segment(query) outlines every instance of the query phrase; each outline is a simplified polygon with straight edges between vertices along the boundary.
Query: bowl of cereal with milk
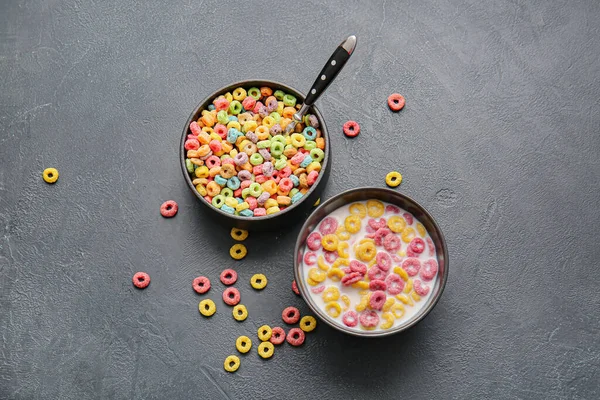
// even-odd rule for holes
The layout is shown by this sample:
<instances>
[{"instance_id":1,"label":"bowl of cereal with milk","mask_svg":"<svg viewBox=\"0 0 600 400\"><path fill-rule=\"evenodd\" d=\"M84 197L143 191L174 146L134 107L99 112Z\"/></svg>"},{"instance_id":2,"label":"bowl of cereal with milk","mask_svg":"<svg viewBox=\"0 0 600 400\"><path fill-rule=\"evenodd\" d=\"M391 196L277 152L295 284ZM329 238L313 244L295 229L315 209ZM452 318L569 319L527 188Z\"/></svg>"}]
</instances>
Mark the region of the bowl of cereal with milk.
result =
<instances>
[{"instance_id":1,"label":"bowl of cereal with milk","mask_svg":"<svg viewBox=\"0 0 600 400\"><path fill-rule=\"evenodd\" d=\"M296 245L294 257L294 273L299 291L314 313L331 327L352 335L366 337L380 337L403 331L413 326L425 317L437 303L444 289L448 274L448 256L446 244L441 230L431 215L414 200L393 190L377 188L357 188L342 193L321 204L308 218L301 230Z\"/></svg>"}]
</instances>

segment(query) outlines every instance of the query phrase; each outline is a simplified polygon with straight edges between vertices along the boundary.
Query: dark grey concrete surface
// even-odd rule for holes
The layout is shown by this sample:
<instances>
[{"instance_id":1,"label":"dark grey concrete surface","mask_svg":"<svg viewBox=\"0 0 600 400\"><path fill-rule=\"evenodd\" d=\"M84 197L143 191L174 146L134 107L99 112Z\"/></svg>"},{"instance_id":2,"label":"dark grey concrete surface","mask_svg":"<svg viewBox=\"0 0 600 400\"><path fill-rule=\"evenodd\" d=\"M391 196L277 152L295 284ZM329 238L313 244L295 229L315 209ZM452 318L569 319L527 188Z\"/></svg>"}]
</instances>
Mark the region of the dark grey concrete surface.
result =
<instances>
[{"instance_id":1,"label":"dark grey concrete surface","mask_svg":"<svg viewBox=\"0 0 600 400\"><path fill-rule=\"evenodd\" d=\"M600 187L600 4L596 1L487 1L458 0L395 2L319 1L302 2L132 1L1 1L0 8L0 399L488 399L600 399L599 191ZM223 358L235 353L234 340L240 334L253 335L260 324L279 324L282 305L307 306L290 291L292 248L299 225L273 234L252 235L248 240L249 256L239 264L228 257L228 228L212 225L182 179L177 157L180 132L189 112L210 92L233 81L250 78L275 79L306 91L336 45L350 32L359 36L358 48L346 68L318 103L332 133L334 169L324 197L361 185L383 186L386 172L399 169L405 177L399 190L421 202L437 218L448 240L451 273L441 302L420 325L403 334L376 341L345 336L321 324L301 349L283 345L268 362L258 358L255 350L244 356L237 374L223 372ZM251 314L247 321L237 324L220 301L219 270L233 266L239 271L241 295ZM216 283L208 296L218 301L219 313L208 321L199 316L191 279L205 273ZM396 91L406 96L407 106L399 115L388 112L385 98ZM162 219L157 208L166 199L176 199L181 209L175 219ZM130 276L137 270L148 271L153 281L144 292L133 289ZM361 135L352 141L341 134L341 125L350 118L362 124ZM252 292L247 281L256 272L267 273L270 285L262 292ZM43 183L40 172L47 167L58 167L61 179L53 186Z\"/></svg>"}]
</instances>

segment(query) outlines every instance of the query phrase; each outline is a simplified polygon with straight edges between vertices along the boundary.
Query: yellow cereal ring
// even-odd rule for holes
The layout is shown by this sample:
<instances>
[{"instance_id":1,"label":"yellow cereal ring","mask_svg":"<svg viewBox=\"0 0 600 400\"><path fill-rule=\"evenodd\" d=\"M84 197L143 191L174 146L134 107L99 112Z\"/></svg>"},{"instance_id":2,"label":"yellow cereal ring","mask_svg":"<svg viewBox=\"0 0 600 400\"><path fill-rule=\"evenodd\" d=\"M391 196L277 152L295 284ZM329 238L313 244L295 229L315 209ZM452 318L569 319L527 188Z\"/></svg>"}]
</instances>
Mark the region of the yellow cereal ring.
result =
<instances>
[{"instance_id":1,"label":"yellow cereal ring","mask_svg":"<svg viewBox=\"0 0 600 400\"><path fill-rule=\"evenodd\" d=\"M261 357L265 359L271 358L274 352L274 346L271 342L265 341L263 341L258 347L258 352Z\"/></svg>"},{"instance_id":2,"label":"yellow cereal ring","mask_svg":"<svg viewBox=\"0 0 600 400\"><path fill-rule=\"evenodd\" d=\"M405 229L406 225L406 222L404 218L400 216L392 216L388 219L387 224L390 230L397 233L401 232Z\"/></svg>"},{"instance_id":3,"label":"yellow cereal ring","mask_svg":"<svg viewBox=\"0 0 600 400\"><path fill-rule=\"evenodd\" d=\"M406 256L406 252L404 250L400 250L397 254L401 257L405 257Z\"/></svg>"},{"instance_id":4,"label":"yellow cereal ring","mask_svg":"<svg viewBox=\"0 0 600 400\"><path fill-rule=\"evenodd\" d=\"M369 283L363 280L356 282L350 286L354 287L352 288L356 288L365 290L369 288Z\"/></svg>"},{"instance_id":5,"label":"yellow cereal ring","mask_svg":"<svg viewBox=\"0 0 600 400\"><path fill-rule=\"evenodd\" d=\"M216 306L215 304L212 300L208 299L204 299L206 300L202 300L199 304L199 312L204 316L209 317L213 315L216 311Z\"/></svg>"},{"instance_id":6,"label":"yellow cereal ring","mask_svg":"<svg viewBox=\"0 0 600 400\"><path fill-rule=\"evenodd\" d=\"M408 281L409 277L407 273L404 269L399 266L395 266L397 267L394 267L393 272L400 276L404 281Z\"/></svg>"},{"instance_id":7,"label":"yellow cereal ring","mask_svg":"<svg viewBox=\"0 0 600 400\"><path fill-rule=\"evenodd\" d=\"M252 345L252 342L250 338L246 336L239 336L236 341L236 348L239 352L244 354L251 350Z\"/></svg>"},{"instance_id":8,"label":"yellow cereal ring","mask_svg":"<svg viewBox=\"0 0 600 400\"><path fill-rule=\"evenodd\" d=\"M347 250L349 247L348 243L344 241L341 241L338 243L337 250L339 257L344 258L348 258L349 256Z\"/></svg>"},{"instance_id":9,"label":"yellow cereal ring","mask_svg":"<svg viewBox=\"0 0 600 400\"><path fill-rule=\"evenodd\" d=\"M313 206L315 206L315 207L319 205L320 203L320 198L318 198L316 202L315 202Z\"/></svg>"},{"instance_id":10,"label":"yellow cereal ring","mask_svg":"<svg viewBox=\"0 0 600 400\"><path fill-rule=\"evenodd\" d=\"M317 259L317 264L320 269L324 271L328 271L330 267L325 262L323 255L319 255Z\"/></svg>"},{"instance_id":11,"label":"yellow cereal ring","mask_svg":"<svg viewBox=\"0 0 600 400\"><path fill-rule=\"evenodd\" d=\"M344 311L348 309L351 303L349 296L344 294L344 295L341 296L341 299L344 304Z\"/></svg>"},{"instance_id":12,"label":"yellow cereal ring","mask_svg":"<svg viewBox=\"0 0 600 400\"><path fill-rule=\"evenodd\" d=\"M245 99L247 95L246 89L239 87L235 89L232 94L234 100L241 101Z\"/></svg>"},{"instance_id":13,"label":"yellow cereal ring","mask_svg":"<svg viewBox=\"0 0 600 400\"><path fill-rule=\"evenodd\" d=\"M423 238L427 235L427 232L424 226L419 222L416 223L416 228L419 235Z\"/></svg>"},{"instance_id":14,"label":"yellow cereal ring","mask_svg":"<svg viewBox=\"0 0 600 400\"><path fill-rule=\"evenodd\" d=\"M327 314L334 318L336 318L340 316L342 310L340 304L334 301L330 301L332 302L328 302L325 306L325 310Z\"/></svg>"},{"instance_id":15,"label":"yellow cereal ring","mask_svg":"<svg viewBox=\"0 0 600 400\"><path fill-rule=\"evenodd\" d=\"M413 280L411 279L409 279L406 284L403 290L404 293L408 293L412 290L413 286Z\"/></svg>"},{"instance_id":16,"label":"yellow cereal ring","mask_svg":"<svg viewBox=\"0 0 600 400\"><path fill-rule=\"evenodd\" d=\"M332 268L337 268L342 265L349 266L350 262L351 261L347 258L337 258L332 265Z\"/></svg>"},{"instance_id":17,"label":"yellow cereal ring","mask_svg":"<svg viewBox=\"0 0 600 400\"><path fill-rule=\"evenodd\" d=\"M242 244L235 244L231 247L230 252L230 256L234 259L239 260L243 259L246 255L247 251L246 247Z\"/></svg>"},{"instance_id":18,"label":"yellow cereal ring","mask_svg":"<svg viewBox=\"0 0 600 400\"><path fill-rule=\"evenodd\" d=\"M311 279L312 278L307 278L307 283L311 286L316 286L320 283L318 282L317 282Z\"/></svg>"},{"instance_id":19,"label":"yellow cereal ring","mask_svg":"<svg viewBox=\"0 0 600 400\"><path fill-rule=\"evenodd\" d=\"M375 258L371 260L368 264L369 267L371 267L377 263L377 262L376 258Z\"/></svg>"},{"instance_id":20,"label":"yellow cereal ring","mask_svg":"<svg viewBox=\"0 0 600 400\"><path fill-rule=\"evenodd\" d=\"M333 302L338 300L340 296L340 292L338 288L334 286L328 286L322 293L322 297L323 301L327 303L329 302Z\"/></svg>"},{"instance_id":21,"label":"yellow cereal ring","mask_svg":"<svg viewBox=\"0 0 600 400\"><path fill-rule=\"evenodd\" d=\"M309 269L308 273L308 277L313 281L318 283L323 282L326 278L326 274L325 272L313 267L314 268Z\"/></svg>"},{"instance_id":22,"label":"yellow cereal ring","mask_svg":"<svg viewBox=\"0 0 600 400\"><path fill-rule=\"evenodd\" d=\"M413 306L414 304L413 300L407 295L403 293L402 293L395 296L398 300L407 305Z\"/></svg>"},{"instance_id":23,"label":"yellow cereal ring","mask_svg":"<svg viewBox=\"0 0 600 400\"><path fill-rule=\"evenodd\" d=\"M390 310L391 312L394 316L397 319L401 318L404 314L405 312L405 308L403 304L401 303L395 303L391 308Z\"/></svg>"},{"instance_id":24,"label":"yellow cereal ring","mask_svg":"<svg viewBox=\"0 0 600 400\"><path fill-rule=\"evenodd\" d=\"M361 228L361 220L359 216L355 215L351 215L347 217L346 217L344 222L344 226L347 232L351 233L352 234L359 232Z\"/></svg>"},{"instance_id":25,"label":"yellow cereal ring","mask_svg":"<svg viewBox=\"0 0 600 400\"><path fill-rule=\"evenodd\" d=\"M266 212L268 216L269 215L274 214L282 210L277 206L274 206L272 207L267 208Z\"/></svg>"},{"instance_id":26,"label":"yellow cereal ring","mask_svg":"<svg viewBox=\"0 0 600 400\"><path fill-rule=\"evenodd\" d=\"M264 118L263 119L262 124L268 128L270 129L276 123L274 119L272 117L268 116Z\"/></svg>"},{"instance_id":27,"label":"yellow cereal ring","mask_svg":"<svg viewBox=\"0 0 600 400\"><path fill-rule=\"evenodd\" d=\"M327 276L333 281L339 282L344 276L345 275L343 271L341 269L337 268L332 268L328 271Z\"/></svg>"},{"instance_id":28,"label":"yellow cereal ring","mask_svg":"<svg viewBox=\"0 0 600 400\"><path fill-rule=\"evenodd\" d=\"M237 356L231 355L225 359L224 364L224 369L228 372L236 372L240 365L240 360Z\"/></svg>"},{"instance_id":29,"label":"yellow cereal ring","mask_svg":"<svg viewBox=\"0 0 600 400\"><path fill-rule=\"evenodd\" d=\"M248 312L245 306L241 304L237 304L237 305L233 307L232 314L234 319L238 321L243 321L247 318L248 314Z\"/></svg>"},{"instance_id":30,"label":"yellow cereal ring","mask_svg":"<svg viewBox=\"0 0 600 400\"><path fill-rule=\"evenodd\" d=\"M270 339L272 334L272 330L270 326L266 325L262 325L264 326L259 327L257 332L258 336L259 339L264 342L269 340Z\"/></svg>"},{"instance_id":31,"label":"yellow cereal ring","mask_svg":"<svg viewBox=\"0 0 600 400\"><path fill-rule=\"evenodd\" d=\"M383 329L389 329L393 326L394 322L395 319L393 314L388 312L384 312L381 317L385 322L380 323L380 328Z\"/></svg>"},{"instance_id":32,"label":"yellow cereal ring","mask_svg":"<svg viewBox=\"0 0 600 400\"><path fill-rule=\"evenodd\" d=\"M346 231L344 226L339 226L343 229L337 231L336 234L339 240L345 241L350 239L350 233Z\"/></svg>"},{"instance_id":33,"label":"yellow cereal ring","mask_svg":"<svg viewBox=\"0 0 600 400\"><path fill-rule=\"evenodd\" d=\"M389 311L392 306L395 302L395 299L392 297L388 297L382 308L383 311L385 312Z\"/></svg>"},{"instance_id":34,"label":"yellow cereal ring","mask_svg":"<svg viewBox=\"0 0 600 400\"><path fill-rule=\"evenodd\" d=\"M54 183L58 180L59 176L58 170L54 168L46 168L43 172L43 179L46 183L50 183L50 184Z\"/></svg>"},{"instance_id":35,"label":"yellow cereal ring","mask_svg":"<svg viewBox=\"0 0 600 400\"><path fill-rule=\"evenodd\" d=\"M416 237L416 234L414 228L410 227L408 227L402 231L401 236L402 240L406 243L410 243L410 241Z\"/></svg>"},{"instance_id":36,"label":"yellow cereal ring","mask_svg":"<svg viewBox=\"0 0 600 400\"><path fill-rule=\"evenodd\" d=\"M361 218L361 219L365 217L367 213L367 210L364 204L360 203L354 203L350 205L349 210L350 214L357 215Z\"/></svg>"},{"instance_id":37,"label":"yellow cereal ring","mask_svg":"<svg viewBox=\"0 0 600 400\"><path fill-rule=\"evenodd\" d=\"M324 235L321 241L321 243L324 249L328 251L333 251L337 250L338 244L339 242L337 236L333 234L327 234L329 235Z\"/></svg>"},{"instance_id":38,"label":"yellow cereal ring","mask_svg":"<svg viewBox=\"0 0 600 400\"><path fill-rule=\"evenodd\" d=\"M370 293L370 290L361 290L357 293L361 296L364 296Z\"/></svg>"},{"instance_id":39,"label":"yellow cereal ring","mask_svg":"<svg viewBox=\"0 0 600 400\"><path fill-rule=\"evenodd\" d=\"M260 290L265 288L266 287L268 282L267 277L263 274L256 274L252 276L250 281L251 285L254 289Z\"/></svg>"},{"instance_id":40,"label":"yellow cereal ring","mask_svg":"<svg viewBox=\"0 0 600 400\"><path fill-rule=\"evenodd\" d=\"M384 213L385 211L385 207L383 203L381 201L377 200L368 200L367 203L367 212L370 217L375 218L381 217Z\"/></svg>"},{"instance_id":41,"label":"yellow cereal ring","mask_svg":"<svg viewBox=\"0 0 600 400\"><path fill-rule=\"evenodd\" d=\"M370 297L370 293L366 293L368 294L362 296L360 301L355 307L356 311L360 312L365 310L369 304Z\"/></svg>"},{"instance_id":42,"label":"yellow cereal ring","mask_svg":"<svg viewBox=\"0 0 600 400\"><path fill-rule=\"evenodd\" d=\"M360 245L357 250L358 250L356 255L358 259L365 262L369 262L375 258L377 252L376 248L374 244L369 242L367 242Z\"/></svg>"},{"instance_id":43,"label":"yellow cereal ring","mask_svg":"<svg viewBox=\"0 0 600 400\"><path fill-rule=\"evenodd\" d=\"M310 332L314 330L316 328L317 322L315 318L311 316L305 316L301 318L299 326L305 332Z\"/></svg>"},{"instance_id":44,"label":"yellow cereal ring","mask_svg":"<svg viewBox=\"0 0 600 400\"><path fill-rule=\"evenodd\" d=\"M420 301L421 297L417 293L413 291L411 294L412 298L417 302Z\"/></svg>"},{"instance_id":45,"label":"yellow cereal ring","mask_svg":"<svg viewBox=\"0 0 600 400\"><path fill-rule=\"evenodd\" d=\"M387 173L385 180L387 185L391 187L396 187L400 185L402 181L402 176L399 172L395 171L394 171Z\"/></svg>"},{"instance_id":46,"label":"yellow cereal ring","mask_svg":"<svg viewBox=\"0 0 600 400\"><path fill-rule=\"evenodd\" d=\"M277 200L270 198L265 202L264 207L268 209L269 208L278 206Z\"/></svg>"}]
</instances>

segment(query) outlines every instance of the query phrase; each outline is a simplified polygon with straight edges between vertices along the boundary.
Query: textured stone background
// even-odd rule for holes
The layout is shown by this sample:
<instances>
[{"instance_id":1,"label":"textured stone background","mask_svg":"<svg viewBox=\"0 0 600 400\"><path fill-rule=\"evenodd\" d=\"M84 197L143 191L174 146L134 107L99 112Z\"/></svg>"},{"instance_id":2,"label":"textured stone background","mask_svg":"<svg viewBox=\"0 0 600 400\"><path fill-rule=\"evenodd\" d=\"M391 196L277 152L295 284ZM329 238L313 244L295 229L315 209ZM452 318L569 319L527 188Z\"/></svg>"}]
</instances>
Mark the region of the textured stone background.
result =
<instances>
[{"instance_id":1,"label":"textured stone background","mask_svg":"<svg viewBox=\"0 0 600 400\"><path fill-rule=\"evenodd\" d=\"M235 6L215 1L4 1L0 10L0 399L300 399L485 398L596 399L600 397L599 245L600 107L600 6L596 0L483 2L458 0L396 2L318 1L241 2ZM240 274L242 296L251 313L246 323L236 323L219 300L219 313L209 321L200 318L190 279L202 273L216 280L219 270L234 265L226 252L232 242L225 227L212 226L183 181L176 154L181 130L192 108L215 89L242 78L269 78L306 90L336 45L350 32L359 36L358 48L346 68L318 103L333 134L334 166L324 197L361 185L384 186L384 174L396 168L406 177L400 189L430 209L446 233L450 254L450 277L441 302L421 324L404 334L380 340L359 340L321 325L301 349L282 346L268 362L254 353L242 357L242 368L234 375L222 371L223 358L234 352L234 339L264 324L279 323L282 305L306 306L290 291L292 248L299 224L271 235L251 235L248 258L235 266ZM389 113L384 101L394 90L406 95L407 107L399 114ZM180 203L179 215L170 221L160 218L158 206L171 197ZM137 269L149 272L153 280L148 290L136 291L129 280ZM362 134L352 141L341 135L341 124L350 118L361 122ZM247 279L256 272L265 272L271 280L266 291L253 293ZM40 171L50 166L61 170L57 185L43 183ZM222 284L217 283L208 297L218 300Z\"/></svg>"}]
</instances>

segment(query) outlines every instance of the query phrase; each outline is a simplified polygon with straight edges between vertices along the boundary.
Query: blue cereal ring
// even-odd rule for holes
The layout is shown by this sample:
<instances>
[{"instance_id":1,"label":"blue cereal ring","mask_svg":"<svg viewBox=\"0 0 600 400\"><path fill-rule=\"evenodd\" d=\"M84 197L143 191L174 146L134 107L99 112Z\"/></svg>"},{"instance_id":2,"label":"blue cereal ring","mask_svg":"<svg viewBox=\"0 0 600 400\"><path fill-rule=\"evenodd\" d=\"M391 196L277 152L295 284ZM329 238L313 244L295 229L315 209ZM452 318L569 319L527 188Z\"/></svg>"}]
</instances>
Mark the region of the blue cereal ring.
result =
<instances>
[{"instance_id":1,"label":"blue cereal ring","mask_svg":"<svg viewBox=\"0 0 600 400\"><path fill-rule=\"evenodd\" d=\"M290 178L292 181L294 185L294 187L297 187L299 184L299 178L295 175L291 175Z\"/></svg>"},{"instance_id":2,"label":"blue cereal ring","mask_svg":"<svg viewBox=\"0 0 600 400\"><path fill-rule=\"evenodd\" d=\"M311 156L310 155L306 155L303 161L302 161L300 165L302 168L306 168L313 160Z\"/></svg>"},{"instance_id":3,"label":"blue cereal ring","mask_svg":"<svg viewBox=\"0 0 600 400\"><path fill-rule=\"evenodd\" d=\"M226 179L219 175L216 175L214 178L214 180L219 186L224 187L227 183L227 179Z\"/></svg>"},{"instance_id":4,"label":"blue cereal ring","mask_svg":"<svg viewBox=\"0 0 600 400\"><path fill-rule=\"evenodd\" d=\"M246 217L252 217L253 215L253 211L248 209L247 209L240 211L239 215Z\"/></svg>"},{"instance_id":5,"label":"blue cereal ring","mask_svg":"<svg viewBox=\"0 0 600 400\"><path fill-rule=\"evenodd\" d=\"M231 189L232 190L237 190L240 186L241 183L238 177L236 176L232 176L227 182L227 187Z\"/></svg>"},{"instance_id":6,"label":"blue cereal ring","mask_svg":"<svg viewBox=\"0 0 600 400\"><path fill-rule=\"evenodd\" d=\"M225 212L230 214L234 214L235 210L235 209L231 207L224 204L223 206L222 204L221 210Z\"/></svg>"},{"instance_id":7,"label":"blue cereal ring","mask_svg":"<svg viewBox=\"0 0 600 400\"><path fill-rule=\"evenodd\" d=\"M315 140L317 136L317 133L315 128L308 126L310 127L305 127L305 128L302 133L304 137L308 140Z\"/></svg>"},{"instance_id":8,"label":"blue cereal ring","mask_svg":"<svg viewBox=\"0 0 600 400\"><path fill-rule=\"evenodd\" d=\"M293 196L291 200L292 204L294 204L300 200L303 196L303 194L299 192ZM221 208L223 209L223 207L227 207L225 205Z\"/></svg>"}]
</instances>

